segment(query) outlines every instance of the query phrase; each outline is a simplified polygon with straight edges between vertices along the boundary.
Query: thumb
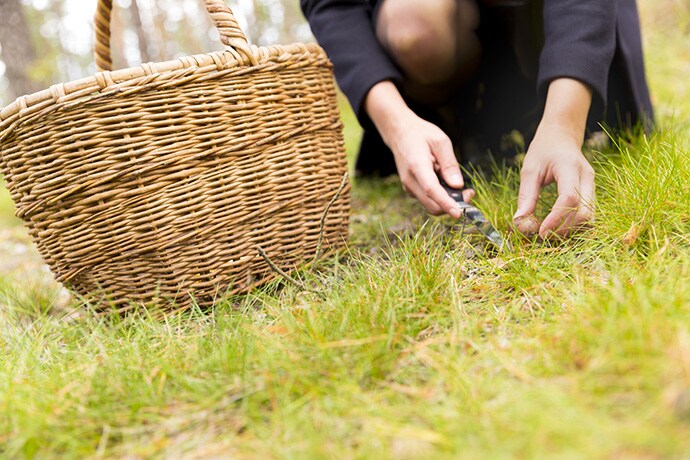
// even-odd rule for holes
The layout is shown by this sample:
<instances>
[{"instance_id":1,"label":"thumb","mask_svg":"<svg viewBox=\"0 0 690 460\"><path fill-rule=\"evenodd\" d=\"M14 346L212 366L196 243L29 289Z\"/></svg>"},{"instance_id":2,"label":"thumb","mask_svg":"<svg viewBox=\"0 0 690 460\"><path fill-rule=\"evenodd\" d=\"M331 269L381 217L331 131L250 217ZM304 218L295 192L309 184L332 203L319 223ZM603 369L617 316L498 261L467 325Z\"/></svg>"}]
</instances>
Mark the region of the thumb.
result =
<instances>
[{"instance_id":1,"label":"thumb","mask_svg":"<svg viewBox=\"0 0 690 460\"><path fill-rule=\"evenodd\" d=\"M453 163L449 163L445 166L441 166L441 174L446 183L453 188L460 189L464 187L464 181L459 167L456 161L453 161Z\"/></svg>"},{"instance_id":2,"label":"thumb","mask_svg":"<svg viewBox=\"0 0 690 460\"><path fill-rule=\"evenodd\" d=\"M464 187L464 182L450 139L445 138L443 142L439 142L432 146L432 152L435 157L436 161L439 166L440 175L449 186L456 189L460 189Z\"/></svg>"},{"instance_id":3,"label":"thumb","mask_svg":"<svg viewBox=\"0 0 690 460\"><path fill-rule=\"evenodd\" d=\"M514 218L530 215L534 213L539 196L541 185L537 174L523 169L521 176L517 205L517 210L514 216Z\"/></svg>"}]
</instances>

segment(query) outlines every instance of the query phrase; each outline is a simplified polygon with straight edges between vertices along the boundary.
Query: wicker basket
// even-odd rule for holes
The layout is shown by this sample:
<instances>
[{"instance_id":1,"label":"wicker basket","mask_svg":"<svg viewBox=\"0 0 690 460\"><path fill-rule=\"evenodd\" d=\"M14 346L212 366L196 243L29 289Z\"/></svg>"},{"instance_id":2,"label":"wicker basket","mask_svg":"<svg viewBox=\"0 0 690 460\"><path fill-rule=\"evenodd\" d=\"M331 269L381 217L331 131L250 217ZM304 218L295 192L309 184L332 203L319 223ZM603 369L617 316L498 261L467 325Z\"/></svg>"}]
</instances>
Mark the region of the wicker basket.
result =
<instances>
[{"instance_id":1,"label":"wicker basket","mask_svg":"<svg viewBox=\"0 0 690 460\"><path fill-rule=\"evenodd\" d=\"M349 213L348 187L341 187L347 168L331 66L322 49L312 43L257 48L249 45L231 12L221 0L206 0L206 6L228 50L110 72L109 45L110 1L99 1L96 17L96 61L100 72L89 78L53 86L48 90L22 97L0 112L0 164L19 217L24 220L36 245L58 280L85 298L104 300L120 309L133 304L183 307L194 302L206 306L222 294L243 292L274 277L276 269L289 270L323 252L339 249L347 237Z\"/></svg>"}]
</instances>

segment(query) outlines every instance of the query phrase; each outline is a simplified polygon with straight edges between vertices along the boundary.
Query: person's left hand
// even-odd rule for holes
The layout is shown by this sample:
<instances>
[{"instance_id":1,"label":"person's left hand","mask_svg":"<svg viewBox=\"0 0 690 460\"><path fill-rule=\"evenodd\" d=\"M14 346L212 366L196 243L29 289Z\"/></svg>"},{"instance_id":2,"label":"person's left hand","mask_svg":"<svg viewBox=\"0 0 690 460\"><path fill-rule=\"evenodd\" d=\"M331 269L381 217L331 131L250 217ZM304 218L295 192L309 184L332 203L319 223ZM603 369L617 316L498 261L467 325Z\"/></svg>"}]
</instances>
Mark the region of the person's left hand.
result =
<instances>
[{"instance_id":1,"label":"person's left hand","mask_svg":"<svg viewBox=\"0 0 690 460\"><path fill-rule=\"evenodd\" d=\"M544 220L539 230L539 236L544 239L554 236L563 237L593 220L595 191L594 172L581 151L581 143L578 138L572 138L571 131L556 125L541 124L527 152L521 171L521 180L518 198L518 209L514 218L532 215L535 209L541 188L556 181L558 189L558 197L551 211Z\"/></svg>"}]
</instances>

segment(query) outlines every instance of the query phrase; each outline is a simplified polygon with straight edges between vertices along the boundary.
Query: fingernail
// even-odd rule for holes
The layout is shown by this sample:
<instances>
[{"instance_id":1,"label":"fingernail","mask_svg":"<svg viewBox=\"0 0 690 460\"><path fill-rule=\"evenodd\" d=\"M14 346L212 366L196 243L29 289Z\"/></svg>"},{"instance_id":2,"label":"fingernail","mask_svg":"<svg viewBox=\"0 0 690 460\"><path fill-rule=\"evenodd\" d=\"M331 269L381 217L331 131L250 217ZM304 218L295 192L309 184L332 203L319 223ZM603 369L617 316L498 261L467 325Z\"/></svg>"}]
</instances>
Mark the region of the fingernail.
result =
<instances>
[{"instance_id":1,"label":"fingernail","mask_svg":"<svg viewBox=\"0 0 690 460\"><path fill-rule=\"evenodd\" d=\"M457 219L461 217L462 215L462 211L460 207L453 207L450 214L452 217Z\"/></svg>"},{"instance_id":2,"label":"fingernail","mask_svg":"<svg viewBox=\"0 0 690 460\"><path fill-rule=\"evenodd\" d=\"M463 182L461 174L457 173L455 173L450 176L450 180L453 182L458 184Z\"/></svg>"}]
</instances>

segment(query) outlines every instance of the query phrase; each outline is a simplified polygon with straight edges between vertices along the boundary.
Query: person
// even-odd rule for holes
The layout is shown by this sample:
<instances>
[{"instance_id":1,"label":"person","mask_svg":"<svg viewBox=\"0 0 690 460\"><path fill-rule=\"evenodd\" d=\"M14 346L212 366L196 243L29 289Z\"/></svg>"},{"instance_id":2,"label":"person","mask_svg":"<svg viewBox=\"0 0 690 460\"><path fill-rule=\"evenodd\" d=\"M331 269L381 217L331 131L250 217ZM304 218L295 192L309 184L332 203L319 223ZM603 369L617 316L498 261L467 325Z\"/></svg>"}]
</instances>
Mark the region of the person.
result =
<instances>
[{"instance_id":1,"label":"person","mask_svg":"<svg viewBox=\"0 0 690 460\"><path fill-rule=\"evenodd\" d=\"M540 227L539 236L567 235L592 219L595 193L594 172L582 152L586 134L596 131L601 124L614 129L641 124L648 128L654 116L646 81L637 0L301 0L301 8L316 38L333 63L336 78L364 129L356 166L359 173L387 175L398 172L404 189L419 200L430 213L460 217L461 211L440 185L439 177L455 188L465 187L457 158L464 164L479 162L491 152L498 161L515 152L515 132L528 146L521 169L516 218L533 214L541 188L556 181L558 197ZM468 201L474 192L467 188L462 193Z\"/></svg>"}]
</instances>

